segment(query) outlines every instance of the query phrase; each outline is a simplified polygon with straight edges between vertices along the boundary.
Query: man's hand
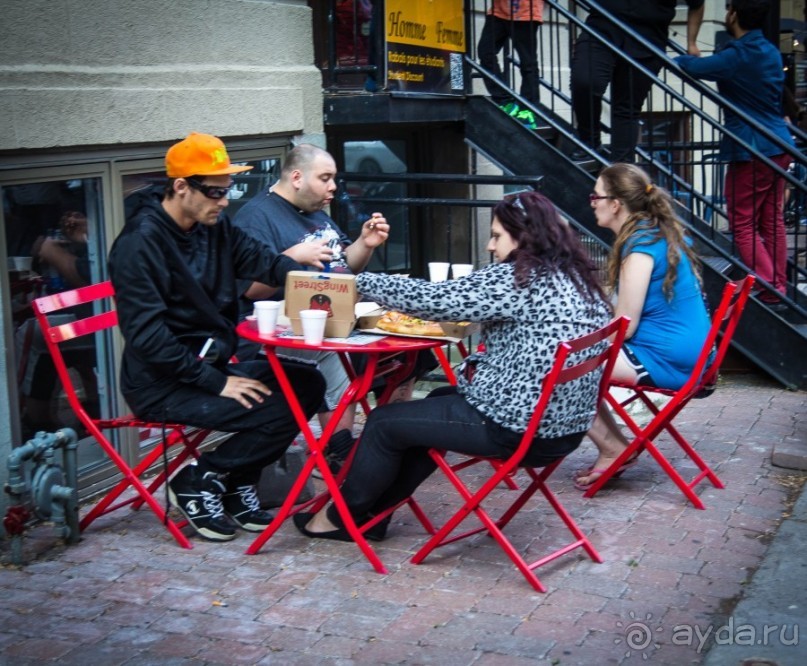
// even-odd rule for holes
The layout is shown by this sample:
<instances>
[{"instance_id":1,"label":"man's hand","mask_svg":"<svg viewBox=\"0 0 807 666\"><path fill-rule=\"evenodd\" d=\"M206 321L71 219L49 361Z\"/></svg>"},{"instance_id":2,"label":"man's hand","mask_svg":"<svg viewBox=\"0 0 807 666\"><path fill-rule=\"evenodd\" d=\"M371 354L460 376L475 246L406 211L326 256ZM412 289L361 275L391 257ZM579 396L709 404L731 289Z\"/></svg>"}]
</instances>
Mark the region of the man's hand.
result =
<instances>
[{"instance_id":1,"label":"man's hand","mask_svg":"<svg viewBox=\"0 0 807 666\"><path fill-rule=\"evenodd\" d=\"M371 215L373 216L362 225L361 238L367 247L374 249L382 244L388 239L389 235L390 227L383 215L377 212Z\"/></svg>"},{"instance_id":2,"label":"man's hand","mask_svg":"<svg viewBox=\"0 0 807 666\"><path fill-rule=\"evenodd\" d=\"M352 243L346 248L345 253L348 265L355 274L364 270L372 257L374 250L388 239L390 227L382 213L372 213L372 217L363 223L360 235L356 242Z\"/></svg>"},{"instance_id":3,"label":"man's hand","mask_svg":"<svg viewBox=\"0 0 807 666\"><path fill-rule=\"evenodd\" d=\"M324 269L324 262L330 262L333 257L333 250L327 246L328 241L322 239L321 241L307 242L299 243L287 249L283 253L301 264L312 266L320 270Z\"/></svg>"},{"instance_id":4,"label":"man's hand","mask_svg":"<svg viewBox=\"0 0 807 666\"><path fill-rule=\"evenodd\" d=\"M220 396L234 399L247 409L251 409L254 403L263 403L263 396L270 396L271 392L269 388L260 381L248 378L230 375L227 379L225 386L220 393Z\"/></svg>"}]
</instances>

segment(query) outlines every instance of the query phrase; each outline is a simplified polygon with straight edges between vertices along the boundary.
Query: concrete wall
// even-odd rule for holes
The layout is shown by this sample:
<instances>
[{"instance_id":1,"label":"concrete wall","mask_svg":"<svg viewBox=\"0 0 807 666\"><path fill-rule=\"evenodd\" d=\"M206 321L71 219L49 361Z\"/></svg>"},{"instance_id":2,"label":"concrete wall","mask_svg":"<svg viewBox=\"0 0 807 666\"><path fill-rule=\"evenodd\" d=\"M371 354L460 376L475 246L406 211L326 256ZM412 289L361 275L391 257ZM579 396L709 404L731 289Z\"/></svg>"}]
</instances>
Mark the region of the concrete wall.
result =
<instances>
[{"instance_id":1,"label":"concrete wall","mask_svg":"<svg viewBox=\"0 0 807 666\"><path fill-rule=\"evenodd\" d=\"M235 0L0 0L3 18L0 29L0 150L91 145L108 145L172 140L200 127L223 136L287 133L322 134L321 73L314 67L311 15L304 2L276 2Z\"/></svg>"}]
</instances>

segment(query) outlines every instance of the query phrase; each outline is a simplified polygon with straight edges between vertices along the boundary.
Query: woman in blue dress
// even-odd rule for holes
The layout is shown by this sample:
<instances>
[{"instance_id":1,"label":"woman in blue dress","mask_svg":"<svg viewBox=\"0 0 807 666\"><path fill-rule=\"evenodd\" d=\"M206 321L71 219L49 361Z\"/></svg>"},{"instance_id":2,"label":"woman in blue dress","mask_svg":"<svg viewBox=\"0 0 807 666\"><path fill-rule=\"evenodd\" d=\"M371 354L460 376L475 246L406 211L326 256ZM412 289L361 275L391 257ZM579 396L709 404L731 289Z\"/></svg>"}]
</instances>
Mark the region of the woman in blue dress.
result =
<instances>
[{"instance_id":1,"label":"woman in blue dress","mask_svg":"<svg viewBox=\"0 0 807 666\"><path fill-rule=\"evenodd\" d=\"M677 390L686 382L696 362L709 330L710 322L702 294L698 259L674 212L670 195L652 182L642 169L632 164L616 163L601 171L590 198L598 226L610 229L616 236L609 260L607 277L616 297L615 316L628 316L631 320L624 345L613 372L613 378L626 383L648 385ZM628 446L628 442L604 403L588 435L598 447L599 455L593 466L578 473L575 485L582 490L589 488ZM622 471L635 464L635 457L622 465Z\"/></svg>"}]
</instances>

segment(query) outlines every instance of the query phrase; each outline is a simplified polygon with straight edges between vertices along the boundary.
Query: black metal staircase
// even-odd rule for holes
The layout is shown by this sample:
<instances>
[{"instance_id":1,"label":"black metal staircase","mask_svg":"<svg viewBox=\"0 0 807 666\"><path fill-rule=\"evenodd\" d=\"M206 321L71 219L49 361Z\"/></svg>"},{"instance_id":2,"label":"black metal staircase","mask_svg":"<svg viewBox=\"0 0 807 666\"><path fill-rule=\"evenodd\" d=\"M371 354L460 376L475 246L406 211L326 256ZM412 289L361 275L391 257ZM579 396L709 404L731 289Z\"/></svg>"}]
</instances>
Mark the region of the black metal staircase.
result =
<instances>
[{"instance_id":1,"label":"black metal staircase","mask_svg":"<svg viewBox=\"0 0 807 666\"><path fill-rule=\"evenodd\" d=\"M469 144L507 172L514 175L542 174L541 189L566 216L574 220L590 234L609 244L612 239L609 233L596 225L587 196L597 178L591 171L572 161L559 146L565 143L550 123L535 131L529 130L484 97L471 96L466 99L465 111L466 140ZM807 317L796 308L783 312L774 312L757 299L751 299L734 339L734 348L788 388L807 389ZM702 222L698 224L691 215L682 215L695 237L699 251L704 260L704 288L710 303L717 303L726 281L742 277L745 273L719 241L710 238Z\"/></svg>"},{"instance_id":2,"label":"black metal staircase","mask_svg":"<svg viewBox=\"0 0 807 666\"><path fill-rule=\"evenodd\" d=\"M465 99L405 99L388 94L366 96L347 106L336 96L325 98L325 125L375 125L399 122L463 122L466 143L511 176L541 176L540 188L575 225L599 244L611 245L611 234L597 227L588 200L599 167L607 161L589 150L591 159L578 163L569 158L575 148L586 148L575 140L570 121L569 69L564 65L578 32L588 30L583 20L592 0L545 0L544 19L536 46L541 57L540 106L530 105L515 92L519 69L511 53L505 53L507 91L522 107L531 109L539 122L538 130L529 130L485 97L473 94L470 84ZM704 263L704 289L711 303L717 302L727 280L739 279L749 271L737 257L732 239L727 234L725 201L715 194L723 176L716 152L720 137L726 133L719 113L726 104L713 89L685 76L669 59L654 81L636 159L675 198L678 215L690 230ZM807 226L800 228L801 213L807 220L807 179L778 169L793 190L793 196L804 208L796 211L795 249L789 261L789 285L781 307L775 311L753 296L733 340L737 351L789 388L807 389L807 295L799 289L807 284L807 272L803 258L807 243ZM465 58L470 78L484 78L493 85L506 86L479 65L472 52L477 40L472 30L489 3L481 10L474 3L466 2L469 51ZM807 173L807 156L788 147L797 170ZM622 52L615 53L633 68L649 76L653 75ZM764 134L768 130L749 119L749 123ZM770 292L773 286L760 281L758 286Z\"/></svg>"},{"instance_id":3,"label":"black metal staircase","mask_svg":"<svg viewBox=\"0 0 807 666\"><path fill-rule=\"evenodd\" d=\"M570 101L567 72L553 56L565 50L570 54L577 34L588 29L583 20L589 0L546 0L543 24L536 47L543 57L541 77L541 106L531 105L517 94L514 85L506 90L524 108L530 108L538 120L539 130L528 130L485 98L472 95L465 100L466 142L510 174L542 174L542 189L568 217L588 233L610 245L610 234L597 227L587 199L604 158L595 155L585 164L576 163L568 157L578 145L569 125ZM706 180L706 155L715 153L720 138L725 132L720 116L710 116L703 108L723 108L726 104L713 89L683 75L668 59L658 77L654 77L654 89L648 99L648 120L635 158L677 199L677 213L691 231L704 263L704 289L711 303L716 303L727 280L740 279L748 270L735 254L732 240L714 222L719 213L726 219L725 203L718 200L713 191L722 175L713 178L709 189L696 177ZM797 257L805 236L796 236L796 247L789 265L791 280L784 306L775 311L756 298L752 298L734 339L734 348L787 387L806 389L807 379L807 297L798 287L807 283L807 274ZM470 55L466 62L472 78L484 78L490 84L503 86ZM798 199L807 199L807 183L789 173L782 174ZM518 77L517 63L512 53L505 53L505 82L515 82ZM807 160L800 150L790 153L797 167L804 168ZM629 57L616 51L616 55L647 75L653 75ZM675 137L664 128L674 126L674 117L685 130ZM602 12L637 39L642 39L606 11ZM722 165L716 162L709 165L715 175ZM748 119L758 132L769 132ZM670 49L682 51L671 42Z\"/></svg>"}]
</instances>

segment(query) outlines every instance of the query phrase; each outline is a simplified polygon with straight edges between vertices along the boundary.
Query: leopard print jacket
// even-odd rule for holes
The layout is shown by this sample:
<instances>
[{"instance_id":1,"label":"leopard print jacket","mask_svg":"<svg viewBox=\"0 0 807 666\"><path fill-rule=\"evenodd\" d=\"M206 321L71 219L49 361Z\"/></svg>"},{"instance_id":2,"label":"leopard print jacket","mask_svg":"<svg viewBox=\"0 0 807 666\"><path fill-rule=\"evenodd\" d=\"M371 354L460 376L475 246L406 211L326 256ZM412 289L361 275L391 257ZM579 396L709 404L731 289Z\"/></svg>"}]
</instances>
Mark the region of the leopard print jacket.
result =
<instances>
[{"instance_id":1,"label":"leopard print jacket","mask_svg":"<svg viewBox=\"0 0 807 666\"><path fill-rule=\"evenodd\" d=\"M515 287L513 263L497 263L478 270L463 278L432 283L425 280L367 273L357 275L357 288L362 295L387 307L421 318L439 321L466 321L481 322L481 337L485 345L485 352L472 354L465 362L476 365L472 380L468 382L462 369L458 372L458 390L472 406L496 423L517 433L524 433L539 396L541 382L551 367L559 342L592 332L606 324L611 316L608 305L601 300L585 300L565 274L554 274L535 279L525 288ZM538 433L540 437L557 437L587 431L595 416L599 374L586 376L558 387L544 414Z\"/></svg>"}]
</instances>

